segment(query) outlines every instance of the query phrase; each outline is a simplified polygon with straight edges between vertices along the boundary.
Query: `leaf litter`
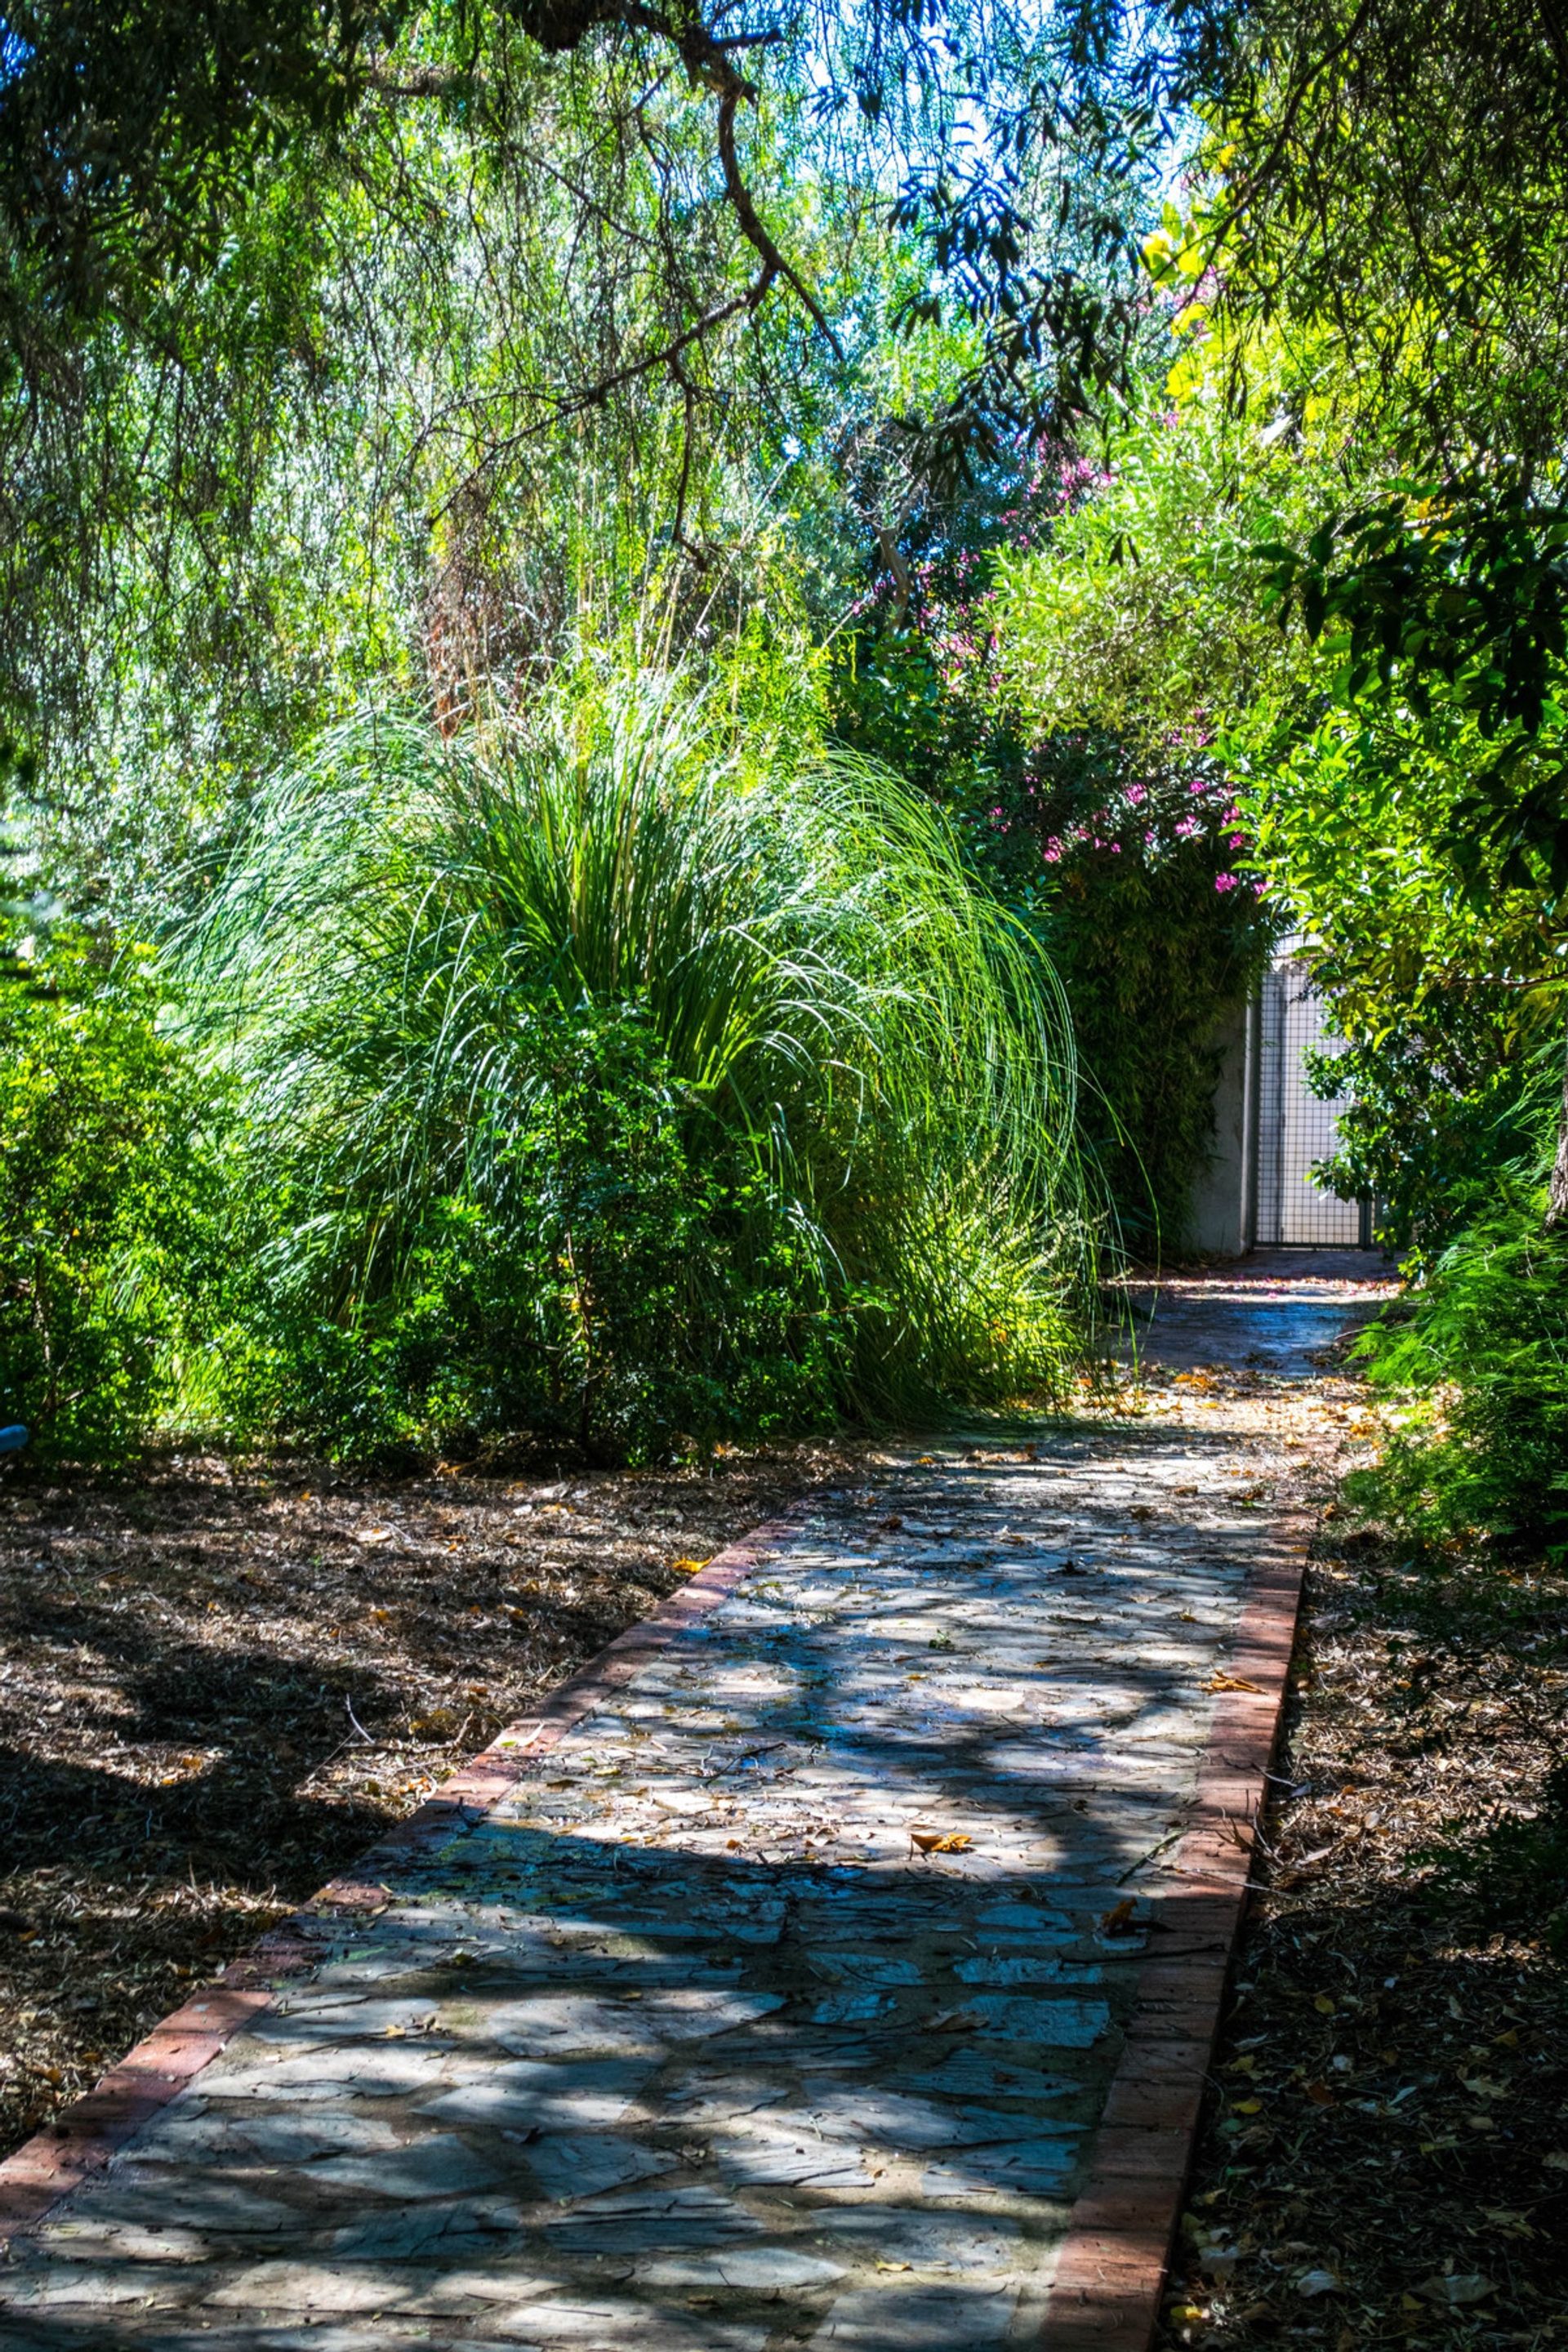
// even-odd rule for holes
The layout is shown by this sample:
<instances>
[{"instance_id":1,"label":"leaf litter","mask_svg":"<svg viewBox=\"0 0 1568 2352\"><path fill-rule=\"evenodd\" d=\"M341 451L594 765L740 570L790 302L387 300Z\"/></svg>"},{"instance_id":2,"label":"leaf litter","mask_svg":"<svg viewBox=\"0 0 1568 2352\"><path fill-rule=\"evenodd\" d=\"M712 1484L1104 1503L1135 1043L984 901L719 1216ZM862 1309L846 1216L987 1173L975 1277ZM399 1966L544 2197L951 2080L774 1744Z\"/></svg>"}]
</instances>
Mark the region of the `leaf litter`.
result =
<instances>
[{"instance_id":1,"label":"leaf litter","mask_svg":"<svg viewBox=\"0 0 1568 2352\"><path fill-rule=\"evenodd\" d=\"M155 2023L411 1810L461 1762L627 1625L645 1617L723 1546L816 1485L857 1475L866 1449L808 1444L721 1452L710 1466L528 1478L439 1468L426 1476L374 1478L292 1458L161 1457L125 1480L14 1467L0 1481L0 1730L8 1766L0 1799L0 2154L7 2153L93 2082Z\"/></svg>"},{"instance_id":2,"label":"leaf litter","mask_svg":"<svg viewBox=\"0 0 1568 2352\"><path fill-rule=\"evenodd\" d=\"M1336 2351L1568 2346L1568 1918L1562 1767L1568 1742L1568 1577L1542 1564L1460 1549L1422 1559L1380 1528L1351 1529L1331 1504L1313 1548L1281 1758L1254 1858L1255 1886L1162 2314L1158 2346L1237 2352L1289 2342ZM1318 1383L1330 1427L1350 1384L1331 1375Z\"/></svg>"}]
</instances>

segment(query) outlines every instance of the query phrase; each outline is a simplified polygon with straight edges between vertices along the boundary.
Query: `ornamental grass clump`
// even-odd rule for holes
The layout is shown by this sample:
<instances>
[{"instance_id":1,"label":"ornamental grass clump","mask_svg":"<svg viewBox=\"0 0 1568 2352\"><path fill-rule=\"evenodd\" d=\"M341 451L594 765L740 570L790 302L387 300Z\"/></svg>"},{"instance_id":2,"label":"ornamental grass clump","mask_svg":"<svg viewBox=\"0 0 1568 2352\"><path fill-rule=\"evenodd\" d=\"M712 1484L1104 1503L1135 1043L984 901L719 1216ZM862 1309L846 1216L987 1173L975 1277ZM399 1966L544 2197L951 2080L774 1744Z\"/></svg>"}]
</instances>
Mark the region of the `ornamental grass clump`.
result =
<instances>
[{"instance_id":1,"label":"ornamental grass clump","mask_svg":"<svg viewBox=\"0 0 1568 2352\"><path fill-rule=\"evenodd\" d=\"M197 1027L247 1104L253 1200L268 1203L245 1344L232 1348L253 1412L351 1451L397 1442L448 1445L523 1429L569 1434L591 1453L642 1455L672 1444L1059 1391L1073 1362L1088 1244L1072 1139L1074 1072L1054 978L1029 938L968 878L945 818L878 767L831 752L787 771L753 759L706 698L667 678L625 677L549 698L526 722L478 728L451 741L417 719L358 719L269 788L182 954Z\"/></svg>"}]
</instances>

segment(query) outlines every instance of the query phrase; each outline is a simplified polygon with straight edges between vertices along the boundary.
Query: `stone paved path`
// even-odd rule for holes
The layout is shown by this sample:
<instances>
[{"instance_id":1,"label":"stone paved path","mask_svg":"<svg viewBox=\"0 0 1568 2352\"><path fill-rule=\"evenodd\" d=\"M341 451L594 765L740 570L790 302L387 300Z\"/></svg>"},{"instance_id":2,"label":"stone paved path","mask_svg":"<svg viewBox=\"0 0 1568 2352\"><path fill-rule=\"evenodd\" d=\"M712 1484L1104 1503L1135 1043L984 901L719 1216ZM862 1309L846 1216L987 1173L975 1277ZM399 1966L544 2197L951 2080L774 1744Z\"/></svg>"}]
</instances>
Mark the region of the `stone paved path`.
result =
<instances>
[{"instance_id":1,"label":"stone paved path","mask_svg":"<svg viewBox=\"0 0 1568 2352\"><path fill-rule=\"evenodd\" d=\"M488 1810L454 1801L300 1926L310 1963L91 2180L16 2241L0 2281L0 2341L6 2352L245 2347L245 2352L377 2352L477 2344L580 2352L914 2352L1035 2343L1142 1965L1174 1920L1170 1858L1189 1808L1248 1578L1279 1548L1266 1506L1281 1444L1268 1412L1052 1426L1013 1446L977 1442L875 1465L867 1488L822 1501L659 1645L530 1762L529 1726L494 1762L502 1793Z\"/></svg>"}]
</instances>

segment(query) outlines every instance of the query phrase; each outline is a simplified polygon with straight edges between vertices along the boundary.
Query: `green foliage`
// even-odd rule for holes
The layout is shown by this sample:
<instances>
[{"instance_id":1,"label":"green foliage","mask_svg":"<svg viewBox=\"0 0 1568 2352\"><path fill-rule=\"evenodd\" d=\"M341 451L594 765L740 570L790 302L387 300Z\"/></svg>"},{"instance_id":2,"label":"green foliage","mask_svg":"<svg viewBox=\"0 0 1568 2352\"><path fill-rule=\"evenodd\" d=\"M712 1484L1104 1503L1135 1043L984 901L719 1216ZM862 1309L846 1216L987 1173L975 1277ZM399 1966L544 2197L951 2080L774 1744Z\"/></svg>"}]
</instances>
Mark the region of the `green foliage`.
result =
<instances>
[{"instance_id":1,"label":"green foliage","mask_svg":"<svg viewBox=\"0 0 1568 2352\"><path fill-rule=\"evenodd\" d=\"M843 757L796 770L752 757L712 704L657 681L610 676L596 694L580 678L532 717L448 742L416 720L363 720L339 730L268 793L185 952L203 1030L247 1102L257 1188L277 1197L281 1227L264 1262L296 1365L274 1365L274 1398L353 1393L352 1442L527 1422L616 1453L844 1410L881 1417L1060 1383L1085 1244L1072 1143L1072 1068L1050 970L1018 927L971 884L944 820L881 772Z\"/></svg>"},{"instance_id":2,"label":"green foliage","mask_svg":"<svg viewBox=\"0 0 1568 2352\"><path fill-rule=\"evenodd\" d=\"M1537 1133L1543 1053L1561 1070L1562 930L1552 900L1538 887L1506 884L1489 855L1486 889L1466 890L1448 846L1474 778L1489 756L1471 718L1447 706L1423 719L1408 708L1345 707L1322 698L1296 728L1261 713L1250 743L1238 728L1230 746L1240 804L1255 835L1258 856L1288 897L1348 1050L1335 1075L1354 1097L1341 1123L1342 1148L1335 1163L1342 1189L1383 1201L1382 1235L1394 1249L1427 1255L1446 1245L1470 1208L1484 1204L1498 1171L1521 1157Z\"/></svg>"},{"instance_id":3,"label":"green foliage","mask_svg":"<svg viewBox=\"0 0 1568 2352\"><path fill-rule=\"evenodd\" d=\"M1256 0L1241 11L1224 1L1181 10L1194 69L1188 100L1206 128L1186 221L1170 218L1150 257L1163 278L1184 278L1208 328L1234 345L1261 324L1284 322L1288 342L1334 368L1343 432L1382 431L1411 464L1450 475L1461 452L1486 449L1503 465L1556 463L1563 442L1564 128L1568 121L1568 48L1534 0Z\"/></svg>"},{"instance_id":4,"label":"green foliage","mask_svg":"<svg viewBox=\"0 0 1568 2352\"><path fill-rule=\"evenodd\" d=\"M1066 996L1079 1072L1079 1130L1123 1244L1154 1257L1183 1246L1193 1192L1212 1149L1221 1028L1258 981L1275 925L1254 887L1231 873L1241 841L1227 791L1201 753L1161 763L1108 735L1062 731L1026 742L1005 708L943 685L929 646L915 637L879 650L865 672L858 716L866 735L875 740L873 694L912 680L885 731L919 756L914 769L962 830L973 863L1041 940Z\"/></svg>"},{"instance_id":5,"label":"green foliage","mask_svg":"<svg viewBox=\"0 0 1568 2352\"><path fill-rule=\"evenodd\" d=\"M1398 1004L1384 1000L1381 1028L1357 1027L1343 1049L1322 1058L1325 1090L1351 1097L1337 1118L1338 1148L1327 1164L1328 1181L1339 1196L1377 1202L1377 1238L1413 1272L1439 1255L1472 1217L1492 1204L1499 1178L1533 1148L1562 1057L1555 1038L1544 1056L1521 1039L1517 997L1506 990L1478 984L1467 990L1432 988ZM1336 999L1341 1024L1352 1017Z\"/></svg>"},{"instance_id":6,"label":"green foliage","mask_svg":"<svg viewBox=\"0 0 1568 2352\"><path fill-rule=\"evenodd\" d=\"M837 1411L832 1327L814 1265L716 1120L694 1114L676 1086L644 1007L584 1004L574 1013L542 1012L528 1022L525 1050L542 1083L499 1145L491 1183L409 1202L394 1266L344 1298L342 1265L294 1234L262 1248L255 1284L237 1304L237 1350L223 1391L228 1411L261 1429L290 1428L340 1454L464 1450L531 1427L568 1436L587 1454L623 1458L679 1442L830 1425ZM278 1202L309 1218L306 1193Z\"/></svg>"},{"instance_id":7,"label":"green foliage","mask_svg":"<svg viewBox=\"0 0 1568 2352\"><path fill-rule=\"evenodd\" d=\"M1508 1548L1542 1549L1554 1559L1568 1557L1568 1236L1543 1231L1544 1194L1515 1178L1492 1207L1472 1217L1437 1261L1403 1315L1373 1325L1360 1344L1373 1383L1408 1401L1379 1465L1348 1481L1350 1498L1399 1528L1431 1542L1481 1537Z\"/></svg>"},{"instance_id":8,"label":"green foliage","mask_svg":"<svg viewBox=\"0 0 1568 2352\"><path fill-rule=\"evenodd\" d=\"M1334 698L1345 706L1394 703L1409 725L1446 721L1450 738L1467 720L1464 781L1432 845L1474 898L1483 900L1494 887L1547 892L1556 900L1568 889L1568 823L1563 814L1562 681L1568 631L1568 515L1516 488L1450 482L1434 488L1396 481L1376 505L1323 520L1300 550L1279 544L1258 551L1271 567L1268 592L1284 612L1298 608L1309 635L1325 647Z\"/></svg>"},{"instance_id":9,"label":"green foliage","mask_svg":"<svg viewBox=\"0 0 1568 2352\"><path fill-rule=\"evenodd\" d=\"M999 566L997 626L1001 671L1016 702L1040 723L1110 733L1161 763L1179 743L1210 740L1259 702L1272 702L1300 668L1300 652L1265 611L1254 551L1257 540L1310 513L1321 460L1318 431L1288 431L1251 412L1234 415L1219 383L1199 375L1179 406L1147 396L1120 416L1101 466L1087 468L1078 497L1038 545L1012 554Z\"/></svg>"},{"instance_id":10,"label":"green foliage","mask_svg":"<svg viewBox=\"0 0 1568 2352\"><path fill-rule=\"evenodd\" d=\"M1213 1150L1215 1097L1227 1016L1237 1016L1260 977L1276 925L1254 885L1233 871L1244 843L1224 781L1200 754L1158 765L1113 740L1069 735L1049 738L1034 756L1029 809L1047 856L1038 898L1040 931L1069 1001L1084 1077L1082 1123L1086 1142L1115 1202L1123 1242L1141 1255L1178 1254L1187 1237L1191 1200Z\"/></svg>"},{"instance_id":11,"label":"green foliage","mask_svg":"<svg viewBox=\"0 0 1568 2352\"><path fill-rule=\"evenodd\" d=\"M57 934L42 961L13 955L0 970L0 1416L26 1423L44 1454L104 1460L126 1454L141 1439L170 1386L189 1278L207 1239L215 1202L215 1163L204 1133L204 1096L186 1060L158 1031L159 992L132 954L111 961L69 931Z\"/></svg>"},{"instance_id":12,"label":"green foliage","mask_svg":"<svg viewBox=\"0 0 1568 2352\"><path fill-rule=\"evenodd\" d=\"M1193 1192L1211 1148L1219 1034L1256 982L1278 923L1248 873L1248 841L1213 737L1252 697L1276 691L1296 656L1258 609L1248 549L1258 522L1300 497L1300 457L1233 420L1208 393L1180 412L1147 405L1127 415L1105 466L1075 459L1062 470L1053 510L1037 513L994 564L994 588L977 621L985 629L994 755L984 775L959 776L985 863L1038 926L1068 993L1085 1080L1083 1122L1129 1244L1153 1255L1183 1245ZM972 723L963 740L986 740Z\"/></svg>"}]
</instances>

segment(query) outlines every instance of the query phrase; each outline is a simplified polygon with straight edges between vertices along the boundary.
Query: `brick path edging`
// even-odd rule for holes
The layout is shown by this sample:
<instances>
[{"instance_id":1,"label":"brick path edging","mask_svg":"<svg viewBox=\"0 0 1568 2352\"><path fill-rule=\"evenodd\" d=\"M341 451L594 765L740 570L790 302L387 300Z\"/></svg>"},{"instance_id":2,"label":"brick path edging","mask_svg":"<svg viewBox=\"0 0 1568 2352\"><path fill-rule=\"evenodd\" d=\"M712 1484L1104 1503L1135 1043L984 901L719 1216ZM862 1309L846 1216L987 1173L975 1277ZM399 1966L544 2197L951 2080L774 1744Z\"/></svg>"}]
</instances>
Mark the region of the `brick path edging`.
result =
<instances>
[{"instance_id":1,"label":"brick path edging","mask_svg":"<svg viewBox=\"0 0 1568 2352\"><path fill-rule=\"evenodd\" d=\"M1125 2043L1089 2155L1089 2178L1071 2211L1039 2340L1039 2352L1147 2352L1153 2338L1231 1964L1247 1904L1256 1827L1281 1724L1312 1519L1303 1513L1273 1523L1280 1554L1253 1569L1226 1673L1255 1688L1221 1692L1204 1753L1191 1819L1163 1874L1187 1883L1180 1895L1163 1893L1157 1906L1166 1956L1155 1949L1140 1969Z\"/></svg>"},{"instance_id":2,"label":"brick path edging","mask_svg":"<svg viewBox=\"0 0 1568 2352\"><path fill-rule=\"evenodd\" d=\"M380 1874L409 1855L427 1850L483 1816L521 1779L537 1758L686 1628L709 1613L770 1550L794 1534L816 1500L810 1496L718 1553L647 1618L628 1628L499 1737L358 1859L350 1874L332 1881L162 2022L89 2091L68 2105L0 2165L0 2256L16 2235L40 2223L55 2205L99 2170L277 1997L270 1987L308 1969L343 1916L380 1906L387 1898Z\"/></svg>"}]
</instances>

